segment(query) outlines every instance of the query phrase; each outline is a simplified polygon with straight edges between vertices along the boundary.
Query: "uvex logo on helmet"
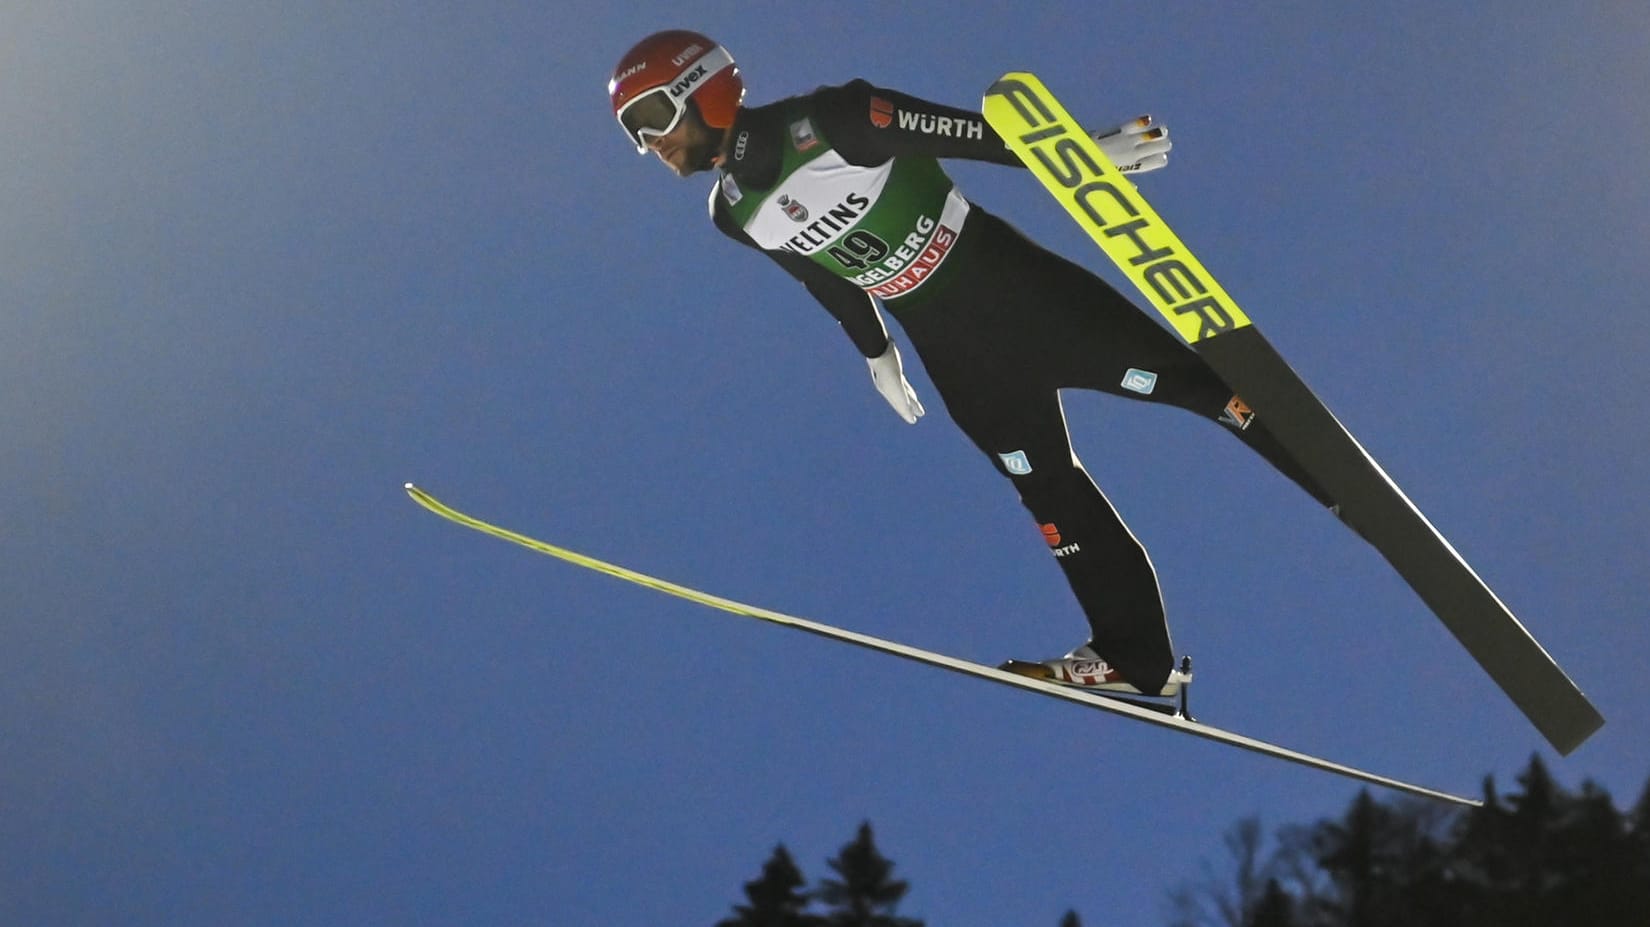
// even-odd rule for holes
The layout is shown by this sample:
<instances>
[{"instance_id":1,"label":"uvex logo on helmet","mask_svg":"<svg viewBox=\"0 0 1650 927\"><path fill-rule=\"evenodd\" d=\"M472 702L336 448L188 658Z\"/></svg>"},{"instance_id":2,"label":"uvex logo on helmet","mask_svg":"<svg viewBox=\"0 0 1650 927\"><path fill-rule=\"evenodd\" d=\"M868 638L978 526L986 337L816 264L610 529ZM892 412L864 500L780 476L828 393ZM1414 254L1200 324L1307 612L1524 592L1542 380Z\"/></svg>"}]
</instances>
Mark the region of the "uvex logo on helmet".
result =
<instances>
[{"instance_id":1,"label":"uvex logo on helmet","mask_svg":"<svg viewBox=\"0 0 1650 927\"><path fill-rule=\"evenodd\" d=\"M697 83L708 74L706 65L701 64L686 72L682 77L671 84L669 91L672 97L682 97L689 94Z\"/></svg>"},{"instance_id":2,"label":"uvex logo on helmet","mask_svg":"<svg viewBox=\"0 0 1650 927\"><path fill-rule=\"evenodd\" d=\"M649 35L626 53L615 67L608 88L614 113L639 152L646 152L648 138L666 134L677 127L690 99L702 120L712 128L725 129L732 126L745 92L742 77L730 53L707 36L686 30L670 30Z\"/></svg>"}]
</instances>

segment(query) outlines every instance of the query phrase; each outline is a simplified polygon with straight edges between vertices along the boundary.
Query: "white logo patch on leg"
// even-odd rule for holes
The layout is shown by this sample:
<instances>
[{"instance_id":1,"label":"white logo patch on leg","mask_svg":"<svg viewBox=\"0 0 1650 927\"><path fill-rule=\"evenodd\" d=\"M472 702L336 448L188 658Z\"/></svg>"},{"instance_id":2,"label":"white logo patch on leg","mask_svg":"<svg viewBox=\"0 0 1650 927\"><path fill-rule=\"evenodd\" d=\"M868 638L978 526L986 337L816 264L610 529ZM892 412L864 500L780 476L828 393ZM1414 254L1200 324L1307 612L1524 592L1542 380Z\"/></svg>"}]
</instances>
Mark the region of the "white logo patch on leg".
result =
<instances>
[{"instance_id":1,"label":"white logo patch on leg","mask_svg":"<svg viewBox=\"0 0 1650 927\"><path fill-rule=\"evenodd\" d=\"M1126 372L1121 384L1123 388L1142 395L1150 395L1154 391L1158 378L1156 373L1136 368L1129 368Z\"/></svg>"},{"instance_id":2,"label":"white logo patch on leg","mask_svg":"<svg viewBox=\"0 0 1650 927\"><path fill-rule=\"evenodd\" d=\"M998 454L999 459L1002 463L1006 471L1012 475L1019 476L1030 474L1033 470L1031 463L1023 450L1018 450L1010 453Z\"/></svg>"}]
</instances>

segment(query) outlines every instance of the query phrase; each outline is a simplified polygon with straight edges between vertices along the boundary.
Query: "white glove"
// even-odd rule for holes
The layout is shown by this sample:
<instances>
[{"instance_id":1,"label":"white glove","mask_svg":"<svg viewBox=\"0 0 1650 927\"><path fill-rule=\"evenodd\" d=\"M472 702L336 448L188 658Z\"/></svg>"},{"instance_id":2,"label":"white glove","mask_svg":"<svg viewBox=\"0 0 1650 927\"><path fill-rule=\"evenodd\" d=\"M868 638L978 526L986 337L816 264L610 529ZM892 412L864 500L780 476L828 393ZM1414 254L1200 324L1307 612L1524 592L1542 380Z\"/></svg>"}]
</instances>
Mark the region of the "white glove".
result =
<instances>
[{"instance_id":1,"label":"white glove","mask_svg":"<svg viewBox=\"0 0 1650 927\"><path fill-rule=\"evenodd\" d=\"M891 338L887 348L879 357L867 359L874 385L879 392L907 424L913 424L926 413L912 387L904 376L900 356Z\"/></svg>"},{"instance_id":2,"label":"white glove","mask_svg":"<svg viewBox=\"0 0 1650 927\"><path fill-rule=\"evenodd\" d=\"M1155 122L1150 115L1143 115L1122 125L1092 134L1093 138L1112 163L1124 174L1147 172L1166 166L1168 154L1172 147L1167 128Z\"/></svg>"}]
</instances>

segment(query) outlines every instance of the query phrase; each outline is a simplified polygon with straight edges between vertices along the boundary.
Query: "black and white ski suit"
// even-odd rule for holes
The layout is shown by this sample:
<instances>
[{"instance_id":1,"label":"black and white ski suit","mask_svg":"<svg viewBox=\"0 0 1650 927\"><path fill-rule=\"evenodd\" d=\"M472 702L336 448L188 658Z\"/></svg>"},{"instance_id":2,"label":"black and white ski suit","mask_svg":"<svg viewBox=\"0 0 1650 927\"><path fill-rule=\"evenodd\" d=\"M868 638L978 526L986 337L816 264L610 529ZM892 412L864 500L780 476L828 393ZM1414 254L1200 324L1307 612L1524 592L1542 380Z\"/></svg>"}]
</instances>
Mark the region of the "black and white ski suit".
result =
<instances>
[{"instance_id":1,"label":"black and white ski suit","mask_svg":"<svg viewBox=\"0 0 1650 927\"><path fill-rule=\"evenodd\" d=\"M723 233L775 259L832 313L864 356L880 356L889 343L875 306L880 301L901 325L951 417L1019 493L1087 616L1093 649L1142 691L1157 691L1173 668L1174 655L1157 577L1149 557L1073 453L1058 392L1066 388L1090 389L1130 399L1177 406L1220 423L1324 505L1330 501L1193 350L1098 276L1034 243L1003 220L962 198L937 163L954 157L1016 166L1020 163L978 113L941 105L856 81L740 112L711 202L712 217Z\"/></svg>"}]
</instances>

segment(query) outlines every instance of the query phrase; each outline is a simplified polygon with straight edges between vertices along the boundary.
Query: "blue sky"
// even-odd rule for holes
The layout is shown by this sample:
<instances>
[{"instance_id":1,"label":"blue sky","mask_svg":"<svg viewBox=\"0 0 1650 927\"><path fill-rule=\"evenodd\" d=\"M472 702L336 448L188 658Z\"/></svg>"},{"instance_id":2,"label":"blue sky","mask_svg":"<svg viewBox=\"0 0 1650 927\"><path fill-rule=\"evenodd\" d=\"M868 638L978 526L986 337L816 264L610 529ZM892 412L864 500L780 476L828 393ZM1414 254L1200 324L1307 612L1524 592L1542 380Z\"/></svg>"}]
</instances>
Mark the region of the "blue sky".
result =
<instances>
[{"instance_id":1,"label":"blue sky","mask_svg":"<svg viewBox=\"0 0 1650 927\"><path fill-rule=\"evenodd\" d=\"M1630 803L1650 776L1646 438L1650 193L1640 154L1650 143L1650 14L1629 4L1515 3L1440 13L1434 4L1074 5L1016 18L1002 4L628 5L580 11L537 4L288 3L256 12L203 3L62 3L0 9L0 880L0 921L69 924L697 924L721 918L779 841L812 877L866 819L913 889L901 911L936 924L1053 923L1069 907L1095 925L1162 923L1164 891L1220 859L1223 830L1249 814L1271 827L1340 813L1356 786L1324 775L667 599L453 528L404 499L404 480L515 529L733 598L984 662L1057 652L1080 640L1084 622L1010 488L947 420L914 358L909 373L931 414L913 429L890 413L832 320L777 268L722 239L705 220L706 180L682 181L628 149L603 99L608 69L627 46L655 28L697 27L731 48L757 103L855 77L966 106L1002 71L1034 69L1080 119L1108 124L1149 110L1172 128L1175 154L1141 189L1317 391L1594 699L1610 723L1571 758L1558 759L1377 555L1217 429L1179 412L1076 393L1066 403L1077 451L1152 553L1206 720L1384 773L1469 793L1490 773L1504 785L1538 752L1570 786L1591 778ZM968 195L1061 252L1101 269L1102 258L1023 171L966 163L951 171Z\"/></svg>"}]
</instances>

